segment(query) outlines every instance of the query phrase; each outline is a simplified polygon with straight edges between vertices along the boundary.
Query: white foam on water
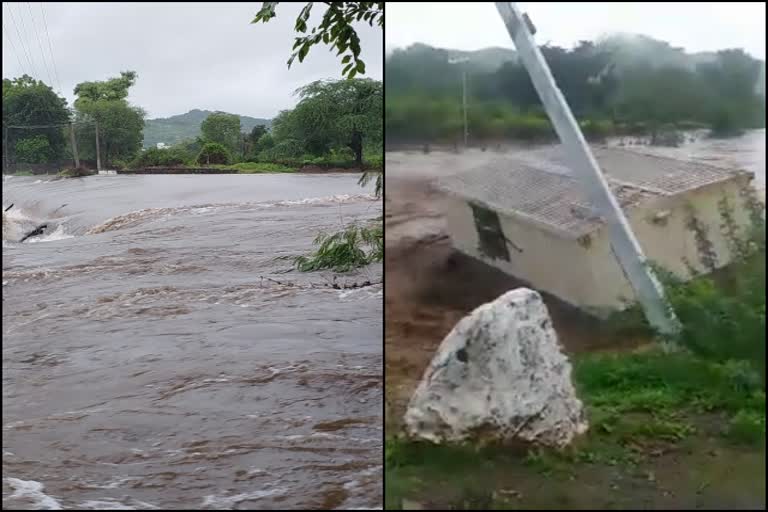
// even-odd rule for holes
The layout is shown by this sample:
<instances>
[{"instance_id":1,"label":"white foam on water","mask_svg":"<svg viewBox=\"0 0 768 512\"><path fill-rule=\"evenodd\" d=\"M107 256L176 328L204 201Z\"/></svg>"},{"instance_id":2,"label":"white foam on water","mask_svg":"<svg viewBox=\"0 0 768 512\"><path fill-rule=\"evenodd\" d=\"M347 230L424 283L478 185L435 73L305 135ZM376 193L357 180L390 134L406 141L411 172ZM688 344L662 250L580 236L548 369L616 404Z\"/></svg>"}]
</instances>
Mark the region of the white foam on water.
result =
<instances>
[{"instance_id":1,"label":"white foam on water","mask_svg":"<svg viewBox=\"0 0 768 512\"><path fill-rule=\"evenodd\" d=\"M208 507L229 509L244 501L254 501L268 497L286 494L289 490L282 488L276 488L276 489L256 491L230 496L220 496L212 495L206 496L202 503L201 507Z\"/></svg>"},{"instance_id":2,"label":"white foam on water","mask_svg":"<svg viewBox=\"0 0 768 512\"><path fill-rule=\"evenodd\" d=\"M26 243L35 243L48 242L74 238L74 235L67 233L63 225L58 225L54 231L49 234L38 237L34 237L29 239Z\"/></svg>"},{"instance_id":3,"label":"white foam on water","mask_svg":"<svg viewBox=\"0 0 768 512\"><path fill-rule=\"evenodd\" d=\"M78 509L85 510L136 510L135 508L124 504L116 500L107 499L105 500L89 500L78 505Z\"/></svg>"},{"instance_id":4,"label":"white foam on water","mask_svg":"<svg viewBox=\"0 0 768 512\"><path fill-rule=\"evenodd\" d=\"M373 201L377 199L374 194L343 194L331 196L306 198L297 200L289 200L272 203L276 206L311 205L314 204L339 204L360 201Z\"/></svg>"},{"instance_id":5,"label":"white foam on water","mask_svg":"<svg viewBox=\"0 0 768 512\"><path fill-rule=\"evenodd\" d=\"M8 499L23 499L32 501L35 510L64 510L59 501L43 492L44 486L41 482L30 480L27 481L15 478L4 478L5 482L15 490Z\"/></svg>"},{"instance_id":6,"label":"white foam on water","mask_svg":"<svg viewBox=\"0 0 768 512\"><path fill-rule=\"evenodd\" d=\"M372 298L376 299L383 298L383 290L380 285L376 285L372 287L359 288L346 290L342 290L338 292L338 299L343 300L353 296L362 294L365 295L364 299L368 299Z\"/></svg>"},{"instance_id":7,"label":"white foam on water","mask_svg":"<svg viewBox=\"0 0 768 512\"><path fill-rule=\"evenodd\" d=\"M76 510L159 510L160 507L138 500L129 498L133 505L129 505L112 498L104 498L99 500L89 500L79 504Z\"/></svg>"}]
</instances>

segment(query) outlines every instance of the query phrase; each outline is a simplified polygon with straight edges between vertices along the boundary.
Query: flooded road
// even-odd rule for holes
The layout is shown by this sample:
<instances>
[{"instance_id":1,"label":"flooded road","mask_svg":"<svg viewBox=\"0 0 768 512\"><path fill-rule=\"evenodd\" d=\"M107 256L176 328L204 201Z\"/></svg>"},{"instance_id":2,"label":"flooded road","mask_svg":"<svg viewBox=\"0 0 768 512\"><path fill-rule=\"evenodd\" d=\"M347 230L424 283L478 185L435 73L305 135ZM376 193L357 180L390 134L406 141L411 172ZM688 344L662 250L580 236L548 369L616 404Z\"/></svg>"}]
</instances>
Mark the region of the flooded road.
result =
<instances>
[{"instance_id":1,"label":"flooded road","mask_svg":"<svg viewBox=\"0 0 768 512\"><path fill-rule=\"evenodd\" d=\"M223 176L108 176L60 181L21 177L3 178L3 206L13 203L3 244L3 509L170 509L381 508L382 498L382 286L335 290L331 283L381 282L381 265L336 277L330 272L300 273L291 270L291 257L309 252L319 230L335 231L343 223L380 217L382 204L357 185L355 175L231 175ZM50 225L42 237L18 245L18 233L43 221Z\"/></svg>"}]
</instances>

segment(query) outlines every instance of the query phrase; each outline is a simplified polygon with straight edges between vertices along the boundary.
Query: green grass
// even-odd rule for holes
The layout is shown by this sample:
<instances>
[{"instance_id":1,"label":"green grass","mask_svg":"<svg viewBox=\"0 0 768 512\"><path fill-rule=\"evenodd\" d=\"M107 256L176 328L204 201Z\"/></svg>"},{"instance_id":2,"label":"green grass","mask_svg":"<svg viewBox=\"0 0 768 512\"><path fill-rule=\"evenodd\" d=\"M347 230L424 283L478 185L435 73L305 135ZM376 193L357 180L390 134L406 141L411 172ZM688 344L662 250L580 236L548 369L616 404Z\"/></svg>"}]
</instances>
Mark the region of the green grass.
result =
<instances>
[{"instance_id":1,"label":"green grass","mask_svg":"<svg viewBox=\"0 0 768 512\"><path fill-rule=\"evenodd\" d=\"M702 359L687 351L668 353L652 349L647 351L627 354L592 354L575 357L573 379L588 412L590 430L570 446L560 451L544 448L530 448L527 452L500 447L479 448L471 445L437 446L390 436L385 443L388 508L398 508L402 498L441 488L450 489L458 509L474 500L467 498L466 479L470 473L478 480L468 488L479 496L492 485L491 475L509 472L535 478L549 477L563 479L585 467L604 468L616 467L629 473L650 462L655 453L704 445L703 439L714 439L714 443L764 448L765 430L765 394L760 381L746 362L718 363Z\"/></svg>"},{"instance_id":2,"label":"green grass","mask_svg":"<svg viewBox=\"0 0 768 512\"><path fill-rule=\"evenodd\" d=\"M57 174L62 177L72 178L77 177L84 177L91 176L97 173L94 171L83 168L72 168L70 169L64 169Z\"/></svg>"},{"instance_id":3,"label":"green grass","mask_svg":"<svg viewBox=\"0 0 768 512\"><path fill-rule=\"evenodd\" d=\"M297 168L275 163L257 162L243 162L241 163L235 164L223 167L224 169L231 170L236 170L242 174L274 173L287 173L296 172Z\"/></svg>"}]
</instances>

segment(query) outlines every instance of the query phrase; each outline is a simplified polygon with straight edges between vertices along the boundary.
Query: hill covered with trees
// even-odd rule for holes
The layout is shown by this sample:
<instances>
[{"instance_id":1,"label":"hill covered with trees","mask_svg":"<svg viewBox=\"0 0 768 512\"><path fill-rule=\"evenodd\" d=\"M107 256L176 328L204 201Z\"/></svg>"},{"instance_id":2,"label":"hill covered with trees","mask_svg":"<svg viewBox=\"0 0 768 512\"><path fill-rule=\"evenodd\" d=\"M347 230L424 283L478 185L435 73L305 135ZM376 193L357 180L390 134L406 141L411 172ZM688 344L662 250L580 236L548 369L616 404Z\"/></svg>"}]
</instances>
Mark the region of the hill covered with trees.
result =
<instances>
[{"instance_id":1,"label":"hill covered with trees","mask_svg":"<svg viewBox=\"0 0 768 512\"><path fill-rule=\"evenodd\" d=\"M186 139L193 139L199 136L202 122L213 112L206 110L193 109L186 113L165 118L150 119L145 121L143 147L154 147L160 142L170 145L178 143ZM242 132L249 132L256 126L263 125L268 128L271 124L271 119L254 118L240 115L240 120Z\"/></svg>"}]
</instances>

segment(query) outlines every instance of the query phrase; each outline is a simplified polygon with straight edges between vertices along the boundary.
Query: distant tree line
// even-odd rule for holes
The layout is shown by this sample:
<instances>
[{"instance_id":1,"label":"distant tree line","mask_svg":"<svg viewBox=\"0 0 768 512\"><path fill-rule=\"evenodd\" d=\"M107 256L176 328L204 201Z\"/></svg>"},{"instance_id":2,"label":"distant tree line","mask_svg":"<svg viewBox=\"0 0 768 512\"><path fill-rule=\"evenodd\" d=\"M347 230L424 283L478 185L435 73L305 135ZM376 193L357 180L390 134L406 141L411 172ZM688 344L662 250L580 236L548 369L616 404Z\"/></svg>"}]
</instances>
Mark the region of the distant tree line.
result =
<instances>
[{"instance_id":1,"label":"distant tree line","mask_svg":"<svg viewBox=\"0 0 768 512\"><path fill-rule=\"evenodd\" d=\"M582 41L571 50L545 44L541 49L563 94L588 135L601 136L617 133L652 133L670 127L710 127L715 134L729 135L745 129L765 126L765 98L755 87L764 65L741 50L722 50L699 64L685 65L661 57L685 55L681 50L672 48L665 43L644 38L655 43L656 50L643 58L631 58L620 45ZM388 140L457 140L462 132L461 89L461 66L449 63L449 51L417 45L408 49L396 51L386 59L386 131ZM473 68L468 62L470 106L468 112L471 136L477 139L498 138L532 139L553 137L554 133L526 70L519 61L509 60L493 71Z\"/></svg>"},{"instance_id":2,"label":"distant tree line","mask_svg":"<svg viewBox=\"0 0 768 512\"><path fill-rule=\"evenodd\" d=\"M46 84L27 76L3 80L3 127L7 137L8 160L15 163L60 163L72 159L68 123L74 123L79 157L84 161L96 160L96 123L99 130L100 154L104 167L134 167L212 164L235 164L243 162L270 162L299 166L305 164L381 167L383 140L383 92L381 82L368 79L352 79L313 82L297 90L299 101L294 109L282 111L274 121L272 129L257 125L248 133L242 133L239 116L218 112L211 114L202 122L200 135L192 140L186 140L169 148L142 150L145 111L127 101L129 90L137 80L136 72L126 70L117 77L102 81L79 83L74 90L76 97L72 108ZM19 126L40 128L28 129L13 128Z\"/></svg>"}]
</instances>

